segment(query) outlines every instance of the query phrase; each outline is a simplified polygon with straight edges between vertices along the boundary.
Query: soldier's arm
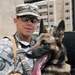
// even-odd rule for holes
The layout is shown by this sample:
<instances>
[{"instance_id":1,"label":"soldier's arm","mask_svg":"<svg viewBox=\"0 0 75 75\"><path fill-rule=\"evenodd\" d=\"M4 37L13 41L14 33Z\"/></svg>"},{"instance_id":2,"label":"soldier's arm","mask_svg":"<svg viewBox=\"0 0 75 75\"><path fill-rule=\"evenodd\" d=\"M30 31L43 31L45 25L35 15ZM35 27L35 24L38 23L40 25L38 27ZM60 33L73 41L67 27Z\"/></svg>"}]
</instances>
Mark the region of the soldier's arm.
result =
<instances>
[{"instance_id":1,"label":"soldier's arm","mask_svg":"<svg viewBox=\"0 0 75 75\"><path fill-rule=\"evenodd\" d=\"M7 38L3 38L5 39L0 40L0 75L6 75L6 74L8 71L10 67L13 63L13 47L12 42Z\"/></svg>"}]
</instances>

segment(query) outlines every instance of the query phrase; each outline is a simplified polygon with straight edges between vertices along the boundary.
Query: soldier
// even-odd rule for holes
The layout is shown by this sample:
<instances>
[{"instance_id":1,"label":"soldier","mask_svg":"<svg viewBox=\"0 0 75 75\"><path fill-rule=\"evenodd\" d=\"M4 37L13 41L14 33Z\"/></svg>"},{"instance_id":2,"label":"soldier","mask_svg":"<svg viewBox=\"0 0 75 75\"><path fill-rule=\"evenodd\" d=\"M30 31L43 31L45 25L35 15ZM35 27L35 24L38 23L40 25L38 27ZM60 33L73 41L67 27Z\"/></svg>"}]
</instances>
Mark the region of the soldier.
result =
<instances>
[{"instance_id":1,"label":"soldier","mask_svg":"<svg viewBox=\"0 0 75 75\"><path fill-rule=\"evenodd\" d=\"M30 75L31 73L31 71L33 67L33 61L32 59L28 59L25 55L25 51L29 50L30 48L34 43L35 42L32 37L33 33L36 29L38 25L39 21L38 7L36 5L27 3L28 4L21 4L16 7L16 17L14 18L14 22L16 26L16 33L12 36L15 38L18 50L17 51L16 64L14 67L14 58L13 49L13 45L10 39L9 41L9 38L4 38L1 40L0 41L0 75L7 75L10 73L8 72L13 72L17 73L16 72L21 74L22 75Z\"/></svg>"}]
</instances>

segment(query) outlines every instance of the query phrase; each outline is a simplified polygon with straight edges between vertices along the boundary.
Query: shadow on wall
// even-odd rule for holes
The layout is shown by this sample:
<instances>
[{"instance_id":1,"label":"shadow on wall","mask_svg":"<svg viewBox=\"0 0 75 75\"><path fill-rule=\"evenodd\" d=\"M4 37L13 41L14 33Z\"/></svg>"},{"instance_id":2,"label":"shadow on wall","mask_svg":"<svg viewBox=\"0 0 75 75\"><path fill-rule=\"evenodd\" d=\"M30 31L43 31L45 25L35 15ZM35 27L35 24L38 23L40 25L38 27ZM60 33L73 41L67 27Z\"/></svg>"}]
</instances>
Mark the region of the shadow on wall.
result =
<instances>
[{"instance_id":1,"label":"shadow on wall","mask_svg":"<svg viewBox=\"0 0 75 75\"><path fill-rule=\"evenodd\" d=\"M41 1L45 1L43 0L24 0L24 3L31 3Z\"/></svg>"}]
</instances>

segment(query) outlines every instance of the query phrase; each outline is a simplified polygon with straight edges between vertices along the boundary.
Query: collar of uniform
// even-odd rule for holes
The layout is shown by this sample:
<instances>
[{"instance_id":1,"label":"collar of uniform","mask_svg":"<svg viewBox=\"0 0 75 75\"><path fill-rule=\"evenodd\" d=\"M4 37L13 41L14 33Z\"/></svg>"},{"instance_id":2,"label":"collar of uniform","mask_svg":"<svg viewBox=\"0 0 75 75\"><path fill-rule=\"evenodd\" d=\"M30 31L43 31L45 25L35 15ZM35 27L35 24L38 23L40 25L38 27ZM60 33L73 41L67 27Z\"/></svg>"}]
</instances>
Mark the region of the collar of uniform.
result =
<instances>
[{"instance_id":1,"label":"collar of uniform","mask_svg":"<svg viewBox=\"0 0 75 75\"><path fill-rule=\"evenodd\" d=\"M26 46L30 45L30 42L22 41L19 36L18 33L15 33L15 37L17 40L18 41L21 43Z\"/></svg>"}]
</instances>

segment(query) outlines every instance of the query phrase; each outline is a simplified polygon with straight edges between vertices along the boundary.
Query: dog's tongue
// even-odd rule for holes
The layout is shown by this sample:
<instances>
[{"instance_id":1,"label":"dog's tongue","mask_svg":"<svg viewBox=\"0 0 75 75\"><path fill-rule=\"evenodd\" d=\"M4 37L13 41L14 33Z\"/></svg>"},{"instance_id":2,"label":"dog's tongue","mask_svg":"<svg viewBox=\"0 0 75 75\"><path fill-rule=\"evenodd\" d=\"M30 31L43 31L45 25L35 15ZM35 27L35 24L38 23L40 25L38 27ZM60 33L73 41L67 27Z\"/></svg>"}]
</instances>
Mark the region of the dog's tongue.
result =
<instances>
[{"instance_id":1,"label":"dog's tongue","mask_svg":"<svg viewBox=\"0 0 75 75\"><path fill-rule=\"evenodd\" d=\"M33 72L32 70L32 75L41 75L41 69L43 65L44 64L46 59L47 59L48 55L44 55L44 56L36 60L35 64L34 65Z\"/></svg>"}]
</instances>

